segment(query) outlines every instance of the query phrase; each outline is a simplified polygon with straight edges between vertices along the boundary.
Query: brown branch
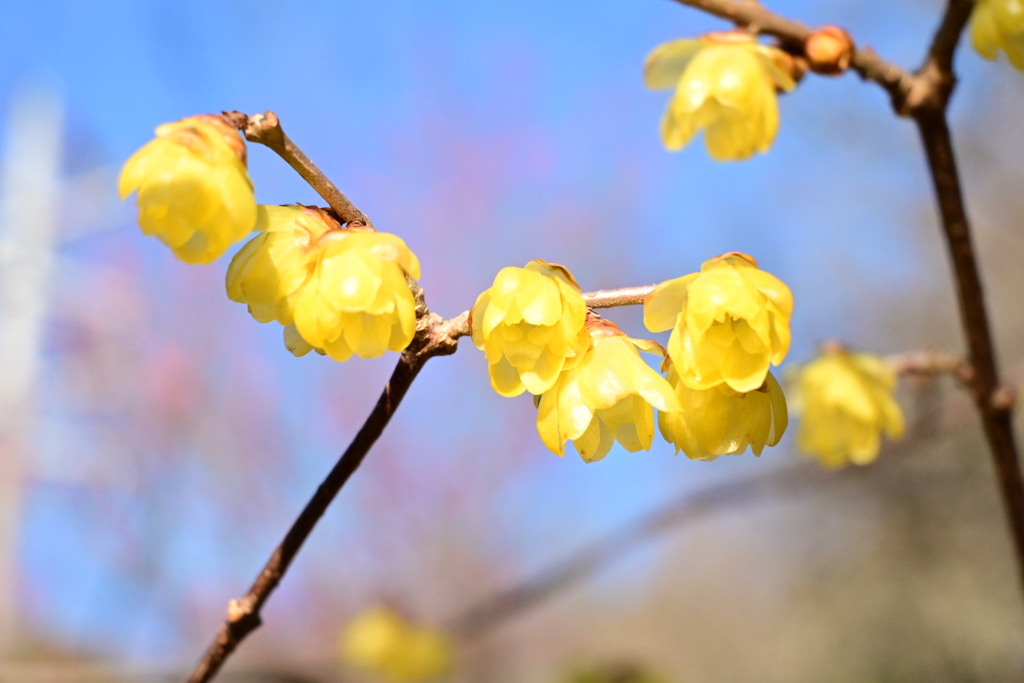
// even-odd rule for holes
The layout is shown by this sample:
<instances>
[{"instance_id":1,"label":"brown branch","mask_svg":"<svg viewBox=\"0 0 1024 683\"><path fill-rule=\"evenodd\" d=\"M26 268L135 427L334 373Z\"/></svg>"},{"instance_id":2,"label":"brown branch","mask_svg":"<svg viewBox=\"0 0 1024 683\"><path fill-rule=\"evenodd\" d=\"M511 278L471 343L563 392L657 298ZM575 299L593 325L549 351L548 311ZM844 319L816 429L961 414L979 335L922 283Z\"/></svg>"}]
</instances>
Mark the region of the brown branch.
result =
<instances>
[{"instance_id":1,"label":"brown branch","mask_svg":"<svg viewBox=\"0 0 1024 683\"><path fill-rule=\"evenodd\" d=\"M938 204L943 229L953 267L962 324L967 338L970 365L973 369L972 388L974 401L980 413L985 433L994 461L1005 510L1014 544L1021 583L1024 587L1024 483L1011 420L1012 394L1001 388L993 339L978 262L975 252L947 116L949 99L955 84L952 61L963 30L970 16L971 4L968 0L949 0L945 13L934 38L925 63L916 75L921 87L927 91L921 105L911 111L922 140Z\"/></svg>"},{"instance_id":2,"label":"brown branch","mask_svg":"<svg viewBox=\"0 0 1024 683\"><path fill-rule=\"evenodd\" d=\"M361 463L386 426L415 378L427 360L435 356L449 355L457 351L457 337L468 334L467 313L446 321L426 310L419 295L421 315L417 322L417 332L411 345L403 353L390 379L371 413L349 446L302 511L268 561L245 596L230 601L227 610L227 619L189 679L189 683L204 683L214 677L226 659L244 638L261 624L260 610L277 586L304 543L330 504Z\"/></svg>"},{"instance_id":3,"label":"brown branch","mask_svg":"<svg viewBox=\"0 0 1024 683\"><path fill-rule=\"evenodd\" d=\"M606 308L630 305L642 305L645 298L657 285L648 285L609 290L600 290L593 292L582 293L583 298L589 308Z\"/></svg>"},{"instance_id":4,"label":"brown branch","mask_svg":"<svg viewBox=\"0 0 1024 683\"><path fill-rule=\"evenodd\" d=\"M343 224L363 225L372 227L371 220L353 204L302 151L284 132L276 115L270 111L249 116L237 111L223 113L224 118L244 133L247 140L265 145L282 157L332 208Z\"/></svg>"},{"instance_id":5,"label":"brown branch","mask_svg":"<svg viewBox=\"0 0 1024 683\"><path fill-rule=\"evenodd\" d=\"M974 379L974 371L970 364L959 355L933 350L921 350L888 355L884 359L895 374L906 375L933 376L943 374L948 374L954 377L967 387L971 387Z\"/></svg>"},{"instance_id":6,"label":"brown branch","mask_svg":"<svg viewBox=\"0 0 1024 683\"><path fill-rule=\"evenodd\" d=\"M968 344L970 363L974 370L973 397L981 415L985 433L993 456L1005 508L1014 542L1021 581L1024 586L1024 483L1011 422L1011 415L1005 391L1000 391L997 363L981 278L963 198L959 175L944 107L936 112L926 111L918 112L915 117L925 149L939 205L942 224L954 270L960 313Z\"/></svg>"},{"instance_id":7,"label":"brown branch","mask_svg":"<svg viewBox=\"0 0 1024 683\"><path fill-rule=\"evenodd\" d=\"M932 62L943 72L952 75L953 58L960 41L964 29L974 8L973 0L950 0L930 47L928 60Z\"/></svg>"}]
</instances>

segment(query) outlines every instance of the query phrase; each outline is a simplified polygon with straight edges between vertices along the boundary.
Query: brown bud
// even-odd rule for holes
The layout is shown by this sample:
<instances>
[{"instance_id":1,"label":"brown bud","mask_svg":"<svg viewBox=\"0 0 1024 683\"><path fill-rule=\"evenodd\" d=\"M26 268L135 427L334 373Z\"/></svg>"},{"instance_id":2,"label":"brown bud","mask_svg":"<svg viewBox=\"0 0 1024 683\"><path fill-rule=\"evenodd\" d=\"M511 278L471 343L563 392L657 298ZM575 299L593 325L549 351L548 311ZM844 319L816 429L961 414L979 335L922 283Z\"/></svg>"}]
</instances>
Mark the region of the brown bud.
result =
<instances>
[{"instance_id":1,"label":"brown bud","mask_svg":"<svg viewBox=\"0 0 1024 683\"><path fill-rule=\"evenodd\" d=\"M825 26L814 31L805 42L805 52L810 68L817 73L829 75L837 75L843 73L849 66L854 55L855 48L851 36L844 30L835 26Z\"/></svg>"},{"instance_id":2,"label":"brown bud","mask_svg":"<svg viewBox=\"0 0 1024 683\"><path fill-rule=\"evenodd\" d=\"M806 59L801 56L794 55L781 49L773 49L770 54L773 61L780 71L790 76L795 83L799 83L802 79L808 69L808 64Z\"/></svg>"}]
</instances>

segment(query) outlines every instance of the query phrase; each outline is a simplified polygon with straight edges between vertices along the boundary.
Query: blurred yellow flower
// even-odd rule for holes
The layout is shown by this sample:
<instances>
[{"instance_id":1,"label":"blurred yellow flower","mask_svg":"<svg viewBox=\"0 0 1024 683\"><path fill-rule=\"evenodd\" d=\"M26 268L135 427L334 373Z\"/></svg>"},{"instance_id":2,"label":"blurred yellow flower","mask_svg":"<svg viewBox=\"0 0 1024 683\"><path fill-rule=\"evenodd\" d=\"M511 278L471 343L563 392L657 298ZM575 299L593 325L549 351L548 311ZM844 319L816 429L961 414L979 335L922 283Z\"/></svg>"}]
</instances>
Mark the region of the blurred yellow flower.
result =
<instances>
[{"instance_id":1,"label":"blurred yellow flower","mask_svg":"<svg viewBox=\"0 0 1024 683\"><path fill-rule=\"evenodd\" d=\"M525 268L507 267L499 271L491 288L480 294L471 312L472 338L477 347L485 351L492 387L503 396L517 396L525 391L541 395L554 385L560 372L578 362L589 345L591 336L584 330L586 306L580 293L580 288L569 271L560 265L535 260L528 263Z\"/></svg>"},{"instance_id":2,"label":"blurred yellow flower","mask_svg":"<svg viewBox=\"0 0 1024 683\"><path fill-rule=\"evenodd\" d=\"M706 261L699 272L661 283L647 297L644 303L644 320L648 329L654 332L672 329L667 351L683 384L693 389L709 389L724 383L737 392L744 393L756 390L765 383L770 364L778 365L784 358L790 346L789 323L793 306L792 294L786 285L772 275L758 269L756 261L748 255L733 252Z\"/></svg>"},{"instance_id":3,"label":"blurred yellow flower","mask_svg":"<svg viewBox=\"0 0 1024 683\"><path fill-rule=\"evenodd\" d=\"M346 664L377 676L390 683L416 683L436 680L448 674L453 666L453 647L448 637L441 631L411 623L390 609L383 607L377 607L365 612L354 620L342 634L341 647L342 659Z\"/></svg>"},{"instance_id":4,"label":"blurred yellow flower","mask_svg":"<svg viewBox=\"0 0 1024 683\"><path fill-rule=\"evenodd\" d=\"M218 116L201 115L162 125L156 129L156 137L132 155L122 169L119 180L119 190L122 200L138 189L139 222L144 234L156 236L168 246L180 260L191 264L211 262L223 254L230 245L242 239L253 229L257 214L253 188L246 169L245 146L237 131Z\"/></svg>"},{"instance_id":5,"label":"blurred yellow flower","mask_svg":"<svg viewBox=\"0 0 1024 683\"><path fill-rule=\"evenodd\" d=\"M626 663L618 664L594 666L574 671L567 676L564 683L665 683L665 679L656 675L642 666Z\"/></svg>"},{"instance_id":6,"label":"blurred yellow flower","mask_svg":"<svg viewBox=\"0 0 1024 683\"><path fill-rule=\"evenodd\" d=\"M379 357L387 350L402 351L411 341L415 331L415 304L406 276L420 277L419 261L398 236L362 228L344 228L327 212L312 206L260 206L257 228L262 231L238 252L228 268L226 283L229 299L248 304L250 313L260 322L275 320L285 326L285 346L297 356L317 348L338 361L345 361L354 353L363 358Z\"/></svg>"},{"instance_id":7,"label":"blurred yellow flower","mask_svg":"<svg viewBox=\"0 0 1024 683\"><path fill-rule=\"evenodd\" d=\"M768 372L764 386L746 393L737 392L724 383L707 390L691 389L681 382L673 364L668 360L668 380L674 388L682 411L658 413L659 425L663 437L692 459L710 461L722 455L742 454L748 447L759 457L765 446L776 446L788 426L787 404L782 389L772 374Z\"/></svg>"},{"instance_id":8,"label":"blurred yellow flower","mask_svg":"<svg viewBox=\"0 0 1024 683\"><path fill-rule=\"evenodd\" d=\"M841 350L828 352L797 371L792 396L794 408L801 418L798 440L799 449L817 457L825 467L839 468L850 462L861 466L876 460L880 445L880 434L884 431L889 438L900 438L904 429L903 413L893 396L897 376L880 357L869 354L854 354Z\"/></svg>"},{"instance_id":9,"label":"blurred yellow flower","mask_svg":"<svg viewBox=\"0 0 1024 683\"><path fill-rule=\"evenodd\" d=\"M770 149L778 127L778 109L775 89L790 90L796 86L792 77L778 67L775 55L779 50L758 43L752 34L737 31L713 33L694 39L676 40L661 44L648 55L644 68L645 84L652 89L676 89L662 119L661 137L666 148L674 152L687 145L698 130L704 129L706 147L711 157L719 161L740 160Z\"/></svg>"},{"instance_id":10,"label":"blurred yellow flower","mask_svg":"<svg viewBox=\"0 0 1024 683\"><path fill-rule=\"evenodd\" d=\"M973 46L985 59L996 60L1000 49L1004 51L1010 63L1019 70L1024 71L1024 0L976 0L976 5L972 13L970 31Z\"/></svg>"},{"instance_id":11,"label":"blurred yellow flower","mask_svg":"<svg viewBox=\"0 0 1024 683\"><path fill-rule=\"evenodd\" d=\"M552 452L562 457L567 440L571 441L585 462L595 462L605 457L616 440L629 452L651 449L654 431L653 406L662 411L679 410L678 401L668 382L641 359L638 349L664 356L664 352L657 343L627 337L618 327L608 321L596 320L586 323L592 342L580 361L560 374L555 385L540 397L537 421L538 431L543 442Z\"/></svg>"}]
</instances>

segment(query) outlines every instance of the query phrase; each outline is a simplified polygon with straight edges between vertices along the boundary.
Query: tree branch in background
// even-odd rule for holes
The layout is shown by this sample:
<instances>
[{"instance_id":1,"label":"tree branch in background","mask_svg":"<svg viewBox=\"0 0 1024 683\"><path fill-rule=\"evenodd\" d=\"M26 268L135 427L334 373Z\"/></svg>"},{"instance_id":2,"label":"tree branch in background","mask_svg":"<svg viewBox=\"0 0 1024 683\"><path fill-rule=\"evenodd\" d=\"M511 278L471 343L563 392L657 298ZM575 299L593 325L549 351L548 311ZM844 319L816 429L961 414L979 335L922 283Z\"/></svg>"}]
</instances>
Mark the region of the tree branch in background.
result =
<instances>
[{"instance_id":1,"label":"tree branch in background","mask_svg":"<svg viewBox=\"0 0 1024 683\"><path fill-rule=\"evenodd\" d=\"M284 132L276 115L271 111L250 116L238 111L223 112L224 118L244 133L247 140L267 146L284 159L328 204L338 216L343 224L363 225L373 227L370 219L355 206L298 147Z\"/></svg>"},{"instance_id":2,"label":"tree branch in background","mask_svg":"<svg viewBox=\"0 0 1024 683\"><path fill-rule=\"evenodd\" d=\"M640 544L677 526L735 506L760 500L780 492L819 491L818 485L830 474L815 466L799 463L779 468L772 472L712 486L704 490L686 494L682 498L643 516L585 547L532 578L509 590L501 592L474 605L450 620L445 626L454 636L464 639L484 637L496 627L550 597L574 585Z\"/></svg>"},{"instance_id":3,"label":"tree branch in background","mask_svg":"<svg viewBox=\"0 0 1024 683\"><path fill-rule=\"evenodd\" d=\"M204 683L214 677L226 659L244 638L261 624L260 610L279 583L305 541L334 498L360 465L372 446L381 435L410 386L427 360L435 356L450 355L457 350L457 338L466 334L468 313L447 321L427 311L419 296L422 315L417 322L417 332L412 343L402 354L398 364L373 410L349 446L295 521L245 596L229 601L227 619L189 679L189 683Z\"/></svg>"},{"instance_id":4,"label":"tree branch in background","mask_svg":"<svg viewBox=\"0 0 1024 683\"><path fill-rule=\"evenodd\" d=\"M1024 588L1024 483L1011 422L1012 394L1000 388L996 358L977 259L975 254L947 118L948 103L956 80L952 67L955 52L972 10L971 0L948 0L942 19L930 46L924 65L913 74L908 74L868 50L857 50L851 65L866 79L876 82L890 93L896 114L914 118L920 133L940 210L941 220L953 266L962 323L968 342L970 365L973 369L972 389L996 467L1003 500L1014 544L1020 580ZM754 31L775 36L791 51L801 50L811 31L804 26L774 14L756 2L735 0L675 0L680 3L726 19Z\"/></svg>"}]
</instances>

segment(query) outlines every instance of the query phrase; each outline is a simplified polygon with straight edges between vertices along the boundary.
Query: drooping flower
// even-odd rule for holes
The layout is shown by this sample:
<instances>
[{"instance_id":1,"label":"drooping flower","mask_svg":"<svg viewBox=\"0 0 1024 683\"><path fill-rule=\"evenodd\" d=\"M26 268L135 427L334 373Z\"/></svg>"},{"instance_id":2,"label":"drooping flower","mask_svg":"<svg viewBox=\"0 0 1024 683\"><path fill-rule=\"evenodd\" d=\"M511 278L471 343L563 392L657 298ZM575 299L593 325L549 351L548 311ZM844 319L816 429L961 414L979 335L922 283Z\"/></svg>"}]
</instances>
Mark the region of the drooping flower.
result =
<instances>
[{"instance_id":1,"label":"drooping flower","mask_svg":"<svg viewBox=\"0 0 1024 683\"><path fill-rule=\"evenodd\" d=\"M831 350L797 371L793 395L794 410L801 416L798 443L800 449L817 457L825 467L839 468L850 462L861 466L877 459L882 432L894 440L902 435L904 427L903 414L893 395L897 377L882 358L869 354L854 354L844 350Z\"/></svg>"},{"instance_id":2,"label":"drooping flower","mask_svg":"<svg viewBox=\"0 0 1024 683\"><path fill-rule=\"evenodd\" d=\"M661 136L666 149L677 151L688 144L698 130L704 130L706 147L711 157L720 161L741 160L769 149L776 135L779 120L776 89L790 90L796 86L792 77L779 68L778 49L759 44L752 34L737 31L712 33L696 39L675 40L659 45L648 55L644 68L645 84L652 89L676 89L661 121Z\"/></svg>"},{"instance_id":3,"label":"drooping flower","mask_svg":"<svg viewBox=\"0 0 1024 683\"><path fill-rule=\"evenodd\" d=\"M218 116L201 115L162 125L156 129L156 137L132 155L122 169L119 180L119 190L122 200L138 189L139 222L144 234L155 236L167 245L179 259L191 264L211 262L223 254L230 246L250 233L256 221L256 206L252 184L246 169L245 145L238 132Z\"/></svg>"},{"instance_id":4,"label":"drooping flower","mask_svg":"<svg viewBox=\"0 0 1024 683\"><path fill-rule=\"evenodd\" d=\"M317 348L340 362L355 354L363 358L379 357L387 350L402 351L410 344L416 329L415 303L406 276L420 277L419 260L399 237L365 228L343 228L328 212L311 206L260 206L257 226L260 232L233 257L225 280L230 300L248 304L250 313L260 322L275 320L285 326L285 346L297 356Z\"/></svg>"},{"instance_id":5,"label":"drooping flower","mask_svg":"<svg viewBox=\"0 0 1024 683\"><path fill-rule=\"evenodd\" d=\"M586 306L580 293L580 288L569 271L560 265L534 259L523 268L507 267L499 271L491 288L480 294L471 312L473 342L486 353L492 387L503 396L516 396L526 391L541 395L554 385L560 372L578 362L589 345L591 336L584 330Z\"/></svg>"},{"instance_id":6,"label":"drooping flower","mask_svg":"<svg viewBox=\"0 0 1024 683\"><path fill-rule=\"evenodd\" d=\"M678 401L668 382L640 358L638 349L664 356L664 351L656 343L627 337L618 327L606 320L589 320L586 326L592 342L579 362L561 373L554 386L540 397L537 424L541 439L550 450L560 456L564 455L565 444L570 440L585 462L593 462L603 459L617 440L628 452L650 449L654 433L653 407L663 411L679 410Z\"/></svg>"},{"instance_id":7,"label":"drooping flower","mask_svg":"<svg viewBox=\"0 0 1024 683\"><path fill-rule=\"evenodd\" d=\"M737 392L744 393L756 390L765 383L770 364L779 365L788 351L791 339L789 324L793 306L792 294L786 285L770 274L759 269L755 260L747 255L732 252L706 261L699 272L661 283L647 297L644 303L644 318L647 328L654 332L672 329L667 351L682 382L692 389L709 389L724 383Z\"/></svg>"},{"instance_id":8,"label":"drooping flower","mask_svg":"<svg viewBox=\"0 0 1024 683\"><path fill-rule=\"evenodd\" d=\"M439 630L411 623L395 612L385 607L377 607L365 612L354 620L342 634L341 651L343 660L349 665L381 678L390 683L418 683L436 680L451 671L453 660L453 646L448 636Z\"/></svg>"},{"instance_id":9,"label":"drooping flower","mask_svg":"<svg viewBox=\"0 0 1024 683\"><path fill-rule=\"evenodd\" d=\"M762 387L746 393L737 392L724 383L709 389L692 389L682 382L673 364L668 360L668 379L675 391L682 411L658 413L659 427L663 437L675 446L677 454L681 449L690 459L711 461L722 455L740 455L749 447L756 456L760 456L765 446L776 446L788 426L788 414L785 396L774 376L769 372Z\"/></svg>"},{"instance_id":10,"label":"drooping flower","mask_svg":"<svg viewBox=\"0 0 1024 683\"><path fill-rule=\"evenodd\" d=\"M1016 69L1024 71L1024 0L977 0L971 18L970 33L973 46L985 59L996 60L1001 49L1005 53L1009 61Z\"/></svg>"}]
</instances>

